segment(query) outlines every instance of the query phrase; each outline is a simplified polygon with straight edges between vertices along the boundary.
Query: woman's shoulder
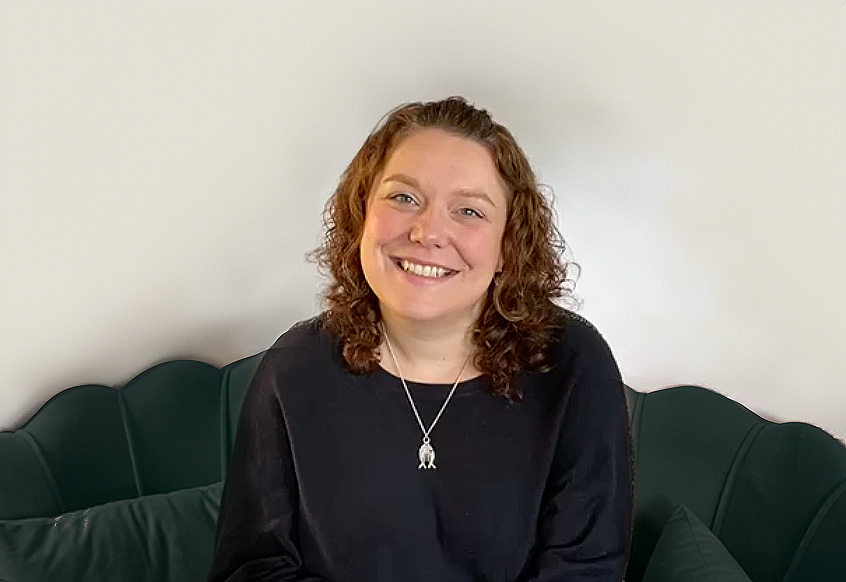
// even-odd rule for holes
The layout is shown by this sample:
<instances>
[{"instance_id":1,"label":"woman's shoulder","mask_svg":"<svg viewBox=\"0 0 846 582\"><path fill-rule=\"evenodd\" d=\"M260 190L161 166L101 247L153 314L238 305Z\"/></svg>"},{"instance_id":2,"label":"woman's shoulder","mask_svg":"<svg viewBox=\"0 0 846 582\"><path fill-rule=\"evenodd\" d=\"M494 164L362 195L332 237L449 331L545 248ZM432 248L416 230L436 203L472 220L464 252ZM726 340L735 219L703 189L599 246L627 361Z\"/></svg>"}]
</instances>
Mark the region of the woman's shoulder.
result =
<instances>
[{"instance_id":1,"label":"woman's shoulder","mask_svg":"<svg viewBox=\"0 0 846 582\"><path fill-rule=\"evenodd\" d=\"M320 342L328 339L323 323L323 313L314 317L297 322L279 337L270 348L270 350L298 349L302 348L307 349L313 348L320 344Z\"/></svg>"},{"instance_id":2,"label":"woman's shoulder","mask_svg":"<svg viewBox=\"0 0 846 582\"><path fill-rule=\"evenodd\" d=\"M261 370L274 376L281 374L298 376L302 375L311 376L329 373L337 368L336 364L338 345L334 338L325 328L322 314L315 317L297 322L281 335L265 353Z\"/></svg>"},{"instance_id":3,"label":"woman's shoulder","mask_svg":"<svg viewBox=\"0 0 846 582\"><path fill-rule=\"evenodd\" d=\"M297 322L281 335L267 351L265 357L277 361L287 361L304 365L314 365L325 363L334 360L339 347L337 339L326 328L324 324L324 315L320 314L314 317Z\"/></svg>"},{"instance_id":4,"label":"woman's shoulder","mask_svg":"<svg viewBox=\"0 0 846 582\"><path fill-rule=\"evenodd\" d=\"M614 361L610 346L595 325L583 316L567 309L561 308L560 317L556 324L555 337L558 344L557 352L559 356L569 359L574 357L583 361L587 360L595 362L602 361L613 363Z\"/></svg>"},{"instance_id":5,"label":"woman's shoulder","mask_svg":"<svg viewBox=\"0 0 846 582\"><path fill-rule=\"evenodd\" d=\"M569 309L557 305L553 321L554 335L557 340L569 340L578 343L602 338L602 336L597 328L593 323L583 316Z\"/></svg>"}]
</instances>

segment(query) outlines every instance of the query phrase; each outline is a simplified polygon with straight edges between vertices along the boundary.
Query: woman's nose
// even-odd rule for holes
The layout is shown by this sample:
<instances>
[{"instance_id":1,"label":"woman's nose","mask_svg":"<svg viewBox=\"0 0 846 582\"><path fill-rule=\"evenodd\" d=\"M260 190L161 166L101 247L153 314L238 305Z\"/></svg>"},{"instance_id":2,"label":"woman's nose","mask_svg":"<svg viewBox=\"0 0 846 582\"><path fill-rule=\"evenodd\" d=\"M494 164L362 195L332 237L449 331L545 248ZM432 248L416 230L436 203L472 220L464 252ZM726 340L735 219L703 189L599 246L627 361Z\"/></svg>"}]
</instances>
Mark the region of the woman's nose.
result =
<instances>
[{"instance_id":1,"label":"woman's nose","mask_svg":"<svg viewBox=\"0 0 846 582\"><path fill-rule=\"evenodd\" d=\"M420 244L426 247L443 247L448 237L444 220L434 209L428 208L418 213L415 217L409 236L410 241Z\"/></svg>"}]
</instances>

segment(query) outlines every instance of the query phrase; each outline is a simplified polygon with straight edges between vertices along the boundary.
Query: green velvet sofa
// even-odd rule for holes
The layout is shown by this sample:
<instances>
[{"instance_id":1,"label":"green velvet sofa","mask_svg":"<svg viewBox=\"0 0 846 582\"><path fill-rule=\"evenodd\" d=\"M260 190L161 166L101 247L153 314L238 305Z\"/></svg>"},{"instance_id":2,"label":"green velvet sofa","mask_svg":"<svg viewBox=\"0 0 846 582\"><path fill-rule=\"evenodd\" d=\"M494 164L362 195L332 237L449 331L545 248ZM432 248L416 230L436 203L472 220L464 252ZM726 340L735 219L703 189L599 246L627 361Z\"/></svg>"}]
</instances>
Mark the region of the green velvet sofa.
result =
<instances>
[{"instance_id":1,"label":"green velvet sofa","mask_svg":"<svg viewBox=\"0 0 846 582\"><path fill-rule=\"evenodd\" d=\"M210 563L220 491L242 398L260 358L260 353L220 369L195 361L169 361L145 371L120 389L89 385L71 388L56 395L18 431L0 433L0 582L55 581L187 582L204 580ZM822 430L804 423L771 423L728 398L699 387L681 386L646 394L626 389L635 445L636 500L634 542L627 578L628 582L686 582L693 581L815 582L846 581L846 447Z\"/></svg>"}]
</instances>

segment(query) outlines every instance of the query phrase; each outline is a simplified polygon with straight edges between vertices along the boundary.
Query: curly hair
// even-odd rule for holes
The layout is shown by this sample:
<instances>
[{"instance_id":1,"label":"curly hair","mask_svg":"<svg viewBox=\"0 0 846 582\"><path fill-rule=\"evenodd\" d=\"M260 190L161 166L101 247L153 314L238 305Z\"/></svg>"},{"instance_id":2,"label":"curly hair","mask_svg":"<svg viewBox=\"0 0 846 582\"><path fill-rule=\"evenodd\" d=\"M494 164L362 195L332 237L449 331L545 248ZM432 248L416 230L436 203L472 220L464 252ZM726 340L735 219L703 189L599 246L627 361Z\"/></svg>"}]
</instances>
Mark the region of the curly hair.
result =
<instances>
[{"instance_id":1,"label":"curly hair","mask_svg":"<svg viewBox=\"0 0 846 582\"><path fill-rule=\"evenodd\" d=\"M502 271L494 277L472 335L474 366L490 377L493 393L518 401L521 397L516 388L517 375L523 370L542 371L546 369L546 354L553 340L555 327L562 324L563 310L555 302L572 300L573 282L568 276L575 265L564 260L565 243L557 228L551 201L543 192L525 154L505 127L493 121L488 112L472 105L461 97L451 97L440 101L409 103L398 107L387 114L370 134L341 177L337 188L325 207L322 245L310 254L329 278L324 297L325 304L324 325L340 339L343 359L354 373L365 373L375 369L379 361L378 348L382 342L379 301L364 278L358 247L362 238L367 200L376 179L400 142L416 130L435 127L477 142L488 149L509 194L508 214L502 241Z\"/></svg>"}]
</instances>

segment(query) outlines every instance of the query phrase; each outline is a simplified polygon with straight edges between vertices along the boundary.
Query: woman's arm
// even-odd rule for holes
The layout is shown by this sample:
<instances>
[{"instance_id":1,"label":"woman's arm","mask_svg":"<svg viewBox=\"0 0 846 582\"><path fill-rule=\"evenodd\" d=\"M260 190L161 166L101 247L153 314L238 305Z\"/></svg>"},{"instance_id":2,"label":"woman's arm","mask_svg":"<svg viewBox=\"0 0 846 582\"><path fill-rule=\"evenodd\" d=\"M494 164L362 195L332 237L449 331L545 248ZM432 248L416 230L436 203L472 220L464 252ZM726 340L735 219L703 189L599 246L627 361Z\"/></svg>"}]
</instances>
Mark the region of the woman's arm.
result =
<instances>
[{"instance_id":1,"label":"woman's arm","mask_svg":"<svg viewBox=\"0 0 846 582\"><path fill-rule=\"evenodd\" d=\"M297 537L298 492L286 426L278 398L276 388L279 377L274 362L280 351L271 349L261 362L243 403L226 481L222 495L210 582L254 582L263 581L284 582L292 581L319 582L325 579L307 573L303 568Z\"/></svg>"},{"instance_id":2,"label":"woman's arm","mask_svg":"<svg viewBox=\"0 0 846 582\"><path fill-rule=\"evenodd\" d=\"M536 551L521 581L541 582L564 581L619 582L623 579L631 545L633 489L632 445L623 384L609 347L592 327L573 331L583 340L574 356L575 373L570 387L552 470L544 495L539 519Z\"/></svg>"}]
</instances>

